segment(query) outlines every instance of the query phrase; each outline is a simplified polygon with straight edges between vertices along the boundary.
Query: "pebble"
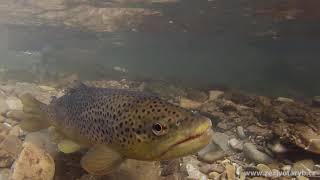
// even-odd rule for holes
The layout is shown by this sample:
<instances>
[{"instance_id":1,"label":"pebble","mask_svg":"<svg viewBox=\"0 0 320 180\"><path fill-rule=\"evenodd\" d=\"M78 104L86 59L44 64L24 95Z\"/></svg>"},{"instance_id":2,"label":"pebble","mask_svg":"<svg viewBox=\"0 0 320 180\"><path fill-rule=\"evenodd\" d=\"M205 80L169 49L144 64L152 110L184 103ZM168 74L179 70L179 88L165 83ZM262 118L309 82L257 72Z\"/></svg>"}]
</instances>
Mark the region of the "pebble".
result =
<instances>
[{"instance_id":1,"label":"pebble","mask_svg":"<svg viewBox=\"0 0 320 180\"><path fill-rule=\"evenodd\" d=\"M182 97L181 96L180 102L180 106L187 109L195 109L199 108L202 104L202 103L195 101Z\"/></svg>"},{"instance_id":2,"label":"pebble","mask_svg":"<svg viewBox=\"0 0 320 180\"><path fill-rule=\"evenodd\" d=\"M222 165L218 164L208 164L201 166L199 170L203 173L205 174L209 174L210 172L214 172L223 173L225 169Z\"/></svg>"},{"instance_id":3,"label":"pebble","mask_svg":"<svg viewBox=\"0 0 320 180\"><path fill-rule=\"evenodd\" d=\"M264 172L271 172L271 170L267 165L263 164L259 164L256 166L259 171Z\"/></svg>"},{"instance_id":4,"label":"pebble","mask_svg":"<svg viewBox=\"0 0 320 180\"><path fill-rule=\"evenodd\" d=\"M22 144L21 140L15 136L9 135L5 137L4 137L3 141L0 144L0 149L6 151L8 155L9 155L14 158L19 154L21 150Z\"/></svg>"},{"instance_id":5,"label":"pebble","mask_svg":"<svg viewBox=\"0 0 320 180\"><path fill-rule=\"evenodd\" d=\"M228 143L232 148L236 150L241 151L243 150L243 146L242 142L241 142L237 139L235 138L233 138L229 140Z\"/></svg>"},{"instance_id":6,"label":"pebble","mask_svg":"<svg viewBox=\"0 0 320 180\"><path fill-rule=\"evenodd\" d=\"M201 161L208 163L213 163L218 160L223 159L226 155L226 153L224 151L220 150L217 151L213 150L215 151L210 151L205 154L204 154L200 156L199 154L198 159Z\"/></svg>"},{"instance_id":7,"label":"pebble","mask_svg":"<svg viewBox=\"0 0 320 180\"><path fill-rule=\"evenodd\" d=\"M6 118L5 123L7 123L12 126L12 127L17 125L18 123L18 122L10 118L8 119L7 120Z\"/></svg>"},{"instance_id":8,"label":"pebble","mask_svg":"<svg viewBox=\"0 0 320 180\"><path fill-rule=\"evenodd\" d=\"M199 169L194 166L195 165L189 164L187 164L186 167L188 174L189 174L188 179L195 179L200 180L204 179L206 180L207 178L207 176L198 170Z\"/></svg>"},{"instance_id":9,"label":"pebble","mask_svg":"<svg viewBox=\"0 0 320 180\"><path fill-rule=\"evenodd\" d=\"M314 97L313 97L312 101L312 105L315 107L320 107L320 96L316 96Z\"/></svg>"},{"instance_id":10,"label":"pebble","mask_svg":"<svg viewBox=\"0 0 320 180\"><path fill-rule=\"evenodd\" d=\"M11 130L10 129L9 135L16 136L14 137L19 137L23 132L19 125L14 126Z\"/></svg>"},{"instance_id":11,"label":"pebble","mask_svg":"<svg viewBox=\"0 0 320 180\"><path fill-rule=\"evenodd\" d=\"M256 163L267 164L272 162L274 160L266 154L258 150L256 146L254 144L250 143L245 143L243 146L243 152L245 157L250 160Z\"/></svg>"},{"instance_id":12,"label":"pebble","mask_svg":"<svg viewBox=\"0 0 320 180\"><path fill-rule=\"evenodd\" d=\"M309 180L309 178L302 176L297 176L297 178L296 176L297 180Z\"/></svg>"},{"instance_id":13,"label":"pebble","mask_svg":"<svg viewBox=\"0 0 320 180\"><path fill-rule=\"evenodd\" d=\"M239 137L239 138L243 140L247 138L246 133L245 135L244 128L242 126L238 126L236 130L237 134Z\"/></svg>"},{"instance_id":14,"label":"pebble","mask_svg":"<svg viewBox=\"0 0 320 180\"><path fill-rule=\"evenodd\" d=\"M19 139L13 136L1 136L0 139L1 143L0 144L0 168L5 168L10 167L13 163L18 153L20 152L21 142Z\"/></svg>"},{"instance_id":15,"label":"pebble","mask_svg":"<svg viewBox=\"0 0 320 180\"><path fill-rule=\"evenodd\" d=\"M11 129L11 128L6 125L7 124L1 123L0 126L0 142L1 140L1 136L3 136L8 135Z\"/></svg>"},{"instance_id":16,"label":"pebble","mask_svg":"<svg viewBox=\"0 0 320 180\"><path fill-rule=\"evenodd\" d=\"M236 171L234 166L230 164L227 164L226 167L226 172L228 180L235 180L236 179L235 172Z\"/></svg>"},{"instance_id":17,"label":"pebble","mask_svg":"<svg viewBox=\"0 0 320 180\"><path fill-rule=\"evenodd\" d=\"M213 142L219 146L223 151L226 151L230 150L230 145L229 147L228 141L230 137L226 134L225 133L215 132L213 135L214 139L213 137Z\"/></svg>"},{"instance_id":18,"label":"pebble","mask_svg":"<svg viewBox=\"0 0 320 180\"><path fill-rule=\"evenodd\" d=\"M208 177L211 179L215 180L219 180L221 176L222 175L216 172L212 172L210 173L209 173Z\"/></svg>"},{"instance_id":19,"label":"pebble","mask_svg":"<svg viewBox=\"0 0 320 180\"><path fill-rule=\"evenodd\" d=\"M282 167L281 170L286 171L290 171L292 168L292 166L290 165L286 165Z\"/></svg>"},{"instance_id":20,"label":"pebble","mask_svg":"<svg viewBox=\"0 0 320 180\"><path fill-rule=\"evenodd\" d=\"M8 152L1 149L0 150L0 158L1 156L0 163L0 168L6 168L10 167L13 163L14 162L14 158L8 154Z\"/></svg>"},{"instance_id":21,"label":"pebble","mask_svg":"<svg viewBox=\"0 0 320 180\"><path fill-rule=\"evenodd\" d=\"M277 154L283 153L287 152L287 148L278 141L272 144L268 143L270 144L267 144L268 146L271 150L273 152Z\"/></svg>"},{"instance_id":22,"label":"pebble","mask_svg":"<svg viewBox=\"0 0 320 180\"><path fill-rule=\"evenodd\" d=\"M1 169L0 172L0 180L9 180L10 173L10 169L8 168L3 168L5 169Z\"/></svg>"},{"instance_id":23,"label":"pebble","mask_svg":"<svg viewBox=\"0 0 320 180\"><path fill-rule=\"evenodd\" d=\"M313 171L314 167L315 164L313 160L309 159L304 160L298 161L294 163L292 168L291 171L296 172L309 172Z\"/></svg>"},{"instance_id":24,"label":"pebble","mask_svg":"<svg viewBox=\"0 0 320 180\"><path fill-rule=\"evenodd\" d=\"M11 118L15 120L20 120L18 121L25 119L25 115L23 111L17 110L10 110L12 111L8 111L6 114L6 117Z\"/></svg>"},{"instance_id":25,"label":"pebble","mask_svg":"<svg viewBox=\"0 0 320 180\"><path fill-rule=\"evenodd\" d=\"M15 163L12 174L11 179L14 180L34 179L41 180L52 180L54 176L55 168L55 166L53 158L47 153L40 148L30 143L25 143L23 149Z\"/></svg>"},{"instance_id":26,"label":"pebble","mask_svg":"<svg viewBox=\"0 0 320 180\"><path fill-rule=\"evenodd\" d=\"M194 90L188 90L188 98L189 98L194 101L201 102L206 102L204 101L208 100L208 96L205 92Z\"/></svg>"},{"instance_id":27,"label":"pebble","mask_svg":"<svg viewBox=\"0 0 320 180\"><path fill-rule=\"evenodd\" d=\"M286 103L290 103L294 102L294 100L289 98L283 97L278 97L276 100L276 101Z\"/></svg>"},{"instance_id":28,"label":"pebble","mask_svg":"<svg viewBox=\"0 0 320 180\"><path fill-rule=\"evenodd\" d=\"M20 99L16 97L12 96L10 97L8 97L6 101L6 102L8 106L9 110L18 110L22 111L23 109L23 105Z\"/></svg>"},{"instance_id":29,"label":"pebble","mask_svg":"<svg viewBox=\"0 0 320 180\"><path fill-rule=\"evenodd\" d=\"M222 95L225 93L222 91L216 90L212 90L210 91L209 92L209 100L212 101L222 97Z\"/></svg>"}]
</instances>

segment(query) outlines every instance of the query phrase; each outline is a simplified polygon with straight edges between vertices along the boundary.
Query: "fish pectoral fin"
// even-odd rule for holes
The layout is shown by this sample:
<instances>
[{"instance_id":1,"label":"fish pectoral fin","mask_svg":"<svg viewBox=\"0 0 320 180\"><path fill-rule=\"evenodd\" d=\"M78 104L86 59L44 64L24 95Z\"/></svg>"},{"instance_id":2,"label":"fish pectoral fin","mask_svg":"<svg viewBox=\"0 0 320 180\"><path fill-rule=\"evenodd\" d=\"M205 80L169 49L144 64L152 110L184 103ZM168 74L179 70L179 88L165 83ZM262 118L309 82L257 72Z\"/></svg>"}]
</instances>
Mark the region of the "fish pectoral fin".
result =
<instances>
[{"instance_id":1,"label":"fish pectoral fin","mask_svg":"<svg viewBox=\"0 0 320 180\"><path fill-rule=\"evenodd\" d=\"M81 162L81 166L87 171L92 174L97 175L105 175L116 169L124 160L124 157L120 154L114 150L105 146L101 145L98 145L88 150L89 151L82 157Z\"/></svg>"},{"instance_id":2,"label":"fish pectoral fin","mask_svg":"<svg viewBox=\"0 0 320 180\"><path fill-rule=\"evenodd\" d=\"M58 149L62 152L67 154L75 152L81 149L81 146L75 142L71 140L65 139L61 140L58 144Z\"/></svg>"}]
</instances>

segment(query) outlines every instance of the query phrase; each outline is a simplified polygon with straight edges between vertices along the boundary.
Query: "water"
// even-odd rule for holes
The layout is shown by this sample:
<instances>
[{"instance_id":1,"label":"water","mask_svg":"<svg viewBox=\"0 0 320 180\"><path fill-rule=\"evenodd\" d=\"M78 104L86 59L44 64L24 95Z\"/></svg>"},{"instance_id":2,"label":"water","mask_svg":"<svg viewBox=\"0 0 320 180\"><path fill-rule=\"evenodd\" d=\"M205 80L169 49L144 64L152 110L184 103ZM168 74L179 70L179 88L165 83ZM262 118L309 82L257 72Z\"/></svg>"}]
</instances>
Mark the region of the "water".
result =
<instances>
[{"instance_id":1,"label":"water","mask_svg":"<svg viewBox=\"0 0 320 180\"><path fill-rule=\"evenodd\" d=\"M178 2L145 4L135 2L111 5L116 7L145 8L149 10L161 12L161 16L151 16L144 18L136 25L130 21L130 14L124 21L120 18L110 24L113 25L118 23L120 28L110 31L108 24L102 20L110 16L92 18L96 11L90 11L90 8L98 8L101 12L111 6L105 1L86 1L85 8L68 12L67 20L63 19L65 9L60 7L75 8L80 1L64 1L69 6L61 5L55 1L51 3L29 2L34 5L25 5L27 10L12 11L17 14L21 13L29 18L12 14L3 17L13 18L12 22L0 17L0 71L1 91L5 98L17 95L24 89L37 92L40 84L45 88L55 88L51 91L38 93L47 101L51 95L56 95L70 84L70 80L76 79L91 84L96 83L105 87L127 88L150 91L168 99L172 102L194 108L214 119L214 130L227 134L233 139L236 127L241 125L250 136L254 137L252 141L261 149L268 149L284 136L277 128L288 129L288 137L284 138L289 150L279 155L277 162L292 165L303 159L312 159L316 165L320 163L314 150L304 151L300 150L309 147L306 143L312 138L319 147L319 99L313 97L320 95L320 35L320 14L317 9L320 5L317 1L288 0L274 1L259 1L243 0L239 1L223 0L182 0ZM224 91L223 100L213 103L209 98L211 90ZM187 165L200 178L208 178L196 169L191 157ZM82 177L84 172L78 169L70 175L76 177ZM4 8L0 2L0 14L8 15ZM80 12L87 12L87 19L76 15ZM193 101L189 104L182 104L182 98ZM63 167L58 164L58 172L64 174ZM45 20L56 15L60 17L53 20ZM295 157L295 153L302 154L300 159ZM276 100L277 97L285 97L289 99ZM314 165L312 169L319 170L319 166ZM84 18L80 25L77 18ZM150 169L150 175L158 174ZM28 14L29 9L37 12ZM45 13L40 18L36 14ZM273 134L263 131L269 129ZM293 100L296 104L286 103ZM45 10L38 12L37 8ZM264 97L259 99L255 95ZM18 1L12 4L22 3ZM140 169L136 172L144 171Z\"/></svg>"}]
</instances>

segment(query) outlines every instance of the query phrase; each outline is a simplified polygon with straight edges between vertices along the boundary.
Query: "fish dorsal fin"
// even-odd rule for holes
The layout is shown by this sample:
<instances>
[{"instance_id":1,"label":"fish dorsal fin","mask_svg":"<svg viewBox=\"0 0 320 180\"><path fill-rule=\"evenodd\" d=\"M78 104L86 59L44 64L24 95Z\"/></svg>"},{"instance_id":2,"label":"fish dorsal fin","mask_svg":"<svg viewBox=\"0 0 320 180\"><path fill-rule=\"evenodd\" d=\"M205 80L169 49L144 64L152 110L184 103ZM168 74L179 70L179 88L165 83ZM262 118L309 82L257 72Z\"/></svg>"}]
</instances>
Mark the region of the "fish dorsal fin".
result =
<instances>
[{"instance_id":1,"label":"fish dorsal fin","mask_svg":"<svg viewBox=\"0 0 320 180\"><path fill-rule=\"evenodd\" d=\"M97 175L104 175L108 174L118 168L120 164L124 161L124 157L116 151L106 146L102 145L97 145L93 147L82 157L81 162L81 166L87 171L92 174Z\"/></svg>"},{"instance_id":2,"label":"fish dorsal fin","mask_svg":"<svg viewBox=\"0 0 320 180\"><path fill-rule=\"evenodd\" d=\"M83 83L84 82L78 81L76 81L74 82L68 86L67 90L66 88L66 93L71 94L79 90L83 90L88 89L88 86Z\"/></svg>"}]
</instances>

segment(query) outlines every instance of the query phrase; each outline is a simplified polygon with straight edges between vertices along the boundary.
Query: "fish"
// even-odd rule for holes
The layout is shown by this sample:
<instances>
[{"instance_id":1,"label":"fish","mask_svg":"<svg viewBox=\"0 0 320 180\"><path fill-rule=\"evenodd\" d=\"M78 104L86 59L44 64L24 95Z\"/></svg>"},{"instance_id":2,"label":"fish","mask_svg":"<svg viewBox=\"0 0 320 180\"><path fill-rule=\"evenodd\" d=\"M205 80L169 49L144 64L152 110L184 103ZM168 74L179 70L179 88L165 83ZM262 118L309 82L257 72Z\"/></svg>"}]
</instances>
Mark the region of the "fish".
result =
<instances>
[{"instance_id":1,"label":"fish","mask_svg":"<svg viewBox=\"0 0 320 180\"><path fill-rule=\"evenodd\" d=\"M78 151L85 150L85 154L81 158L80 164L88 173L96 175L106 175L117 169L126 159L132 159L144 161L157 161L174 159L198 152L200 150L209 144L213 137L212 124L210 119L196 112L188 110L168 102L162 98L146 92L121 89L115 89L91 87L81 83L75 87L70 89L61 97L52 99L49 105L44 104L33 97L29 94L25 94L20 97L26 117L20 124L21 128L27 131L37 131L41 129L48 128L52 133L60 151L64 153L73 153Z\"/></svg>"}]
</instances>

